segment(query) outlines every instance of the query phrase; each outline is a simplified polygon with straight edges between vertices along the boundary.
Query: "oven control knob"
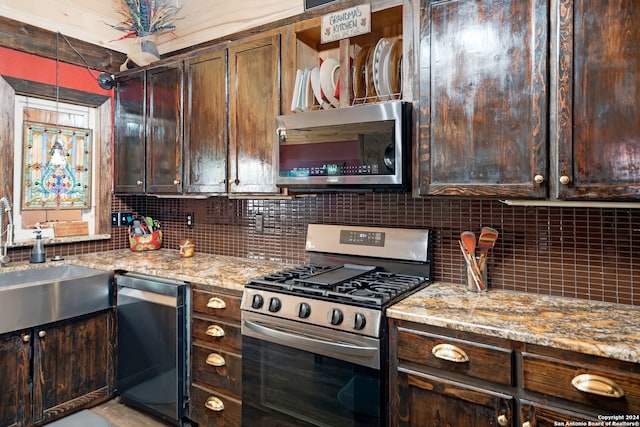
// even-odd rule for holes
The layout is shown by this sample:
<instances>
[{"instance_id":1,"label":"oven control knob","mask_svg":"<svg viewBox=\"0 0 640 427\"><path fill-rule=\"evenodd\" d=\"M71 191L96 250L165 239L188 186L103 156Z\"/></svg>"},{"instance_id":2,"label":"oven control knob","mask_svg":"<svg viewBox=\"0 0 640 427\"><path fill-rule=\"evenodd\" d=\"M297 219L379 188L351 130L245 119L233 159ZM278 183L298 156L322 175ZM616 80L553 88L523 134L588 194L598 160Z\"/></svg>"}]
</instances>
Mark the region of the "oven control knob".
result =
<instances>
[{"instance_id":1,"label":"oven control knob","mask_svg":"<svg viewBox=\"0 0 640 427\"><path fill-rule=\"evenodd\" d=\"M304 302L299 305L298 310L298 317L303 319L309 317L311 313L311 308L309 304Z\"/></svg>"},{"instance_id":2,"label":"oven control knob","mask_svg":"<svg viewBox=\"0 0 640 427\"><path fill-rule=\"evenodd\" d=\"M256 294L252 296L251 307L255 309L259 309L263 306L264 302L262 295Z\"/></svg>"},{"instance_id":3,"label":"oven control knob","mask_svg":"<svg viewBox=\"0 0 640 427\"><path fill-rule=\"evenodd\" d=\"M281 302L278 298L274 297L273 296L270 300L269 304L268 309L270 312L278 312L281 308Z\"/></svg>"},{"instance_id":4,"label":"oven control knob","mask_svg":"<svg viewBox=\"0 0 640 427\"><path fill-rule=\"evenodd\" d=\"M336 308L333 308L328 312L327 319L332 325L338 325L342 323L343 319L343 314L341 310Z\"/></svg>"},{"instance_id":5,"label":"oven control knob","mask_svg":"<svg viewBox=\"0 0 640 427\"><path fill-rule=\"evenodd\" d=\"M365 327L366 323L366 319L364 315L364 314L357 312L352 316L350 316L350 326L354 329L358 330L362 330Z\"/></svg>"}]
</instances>

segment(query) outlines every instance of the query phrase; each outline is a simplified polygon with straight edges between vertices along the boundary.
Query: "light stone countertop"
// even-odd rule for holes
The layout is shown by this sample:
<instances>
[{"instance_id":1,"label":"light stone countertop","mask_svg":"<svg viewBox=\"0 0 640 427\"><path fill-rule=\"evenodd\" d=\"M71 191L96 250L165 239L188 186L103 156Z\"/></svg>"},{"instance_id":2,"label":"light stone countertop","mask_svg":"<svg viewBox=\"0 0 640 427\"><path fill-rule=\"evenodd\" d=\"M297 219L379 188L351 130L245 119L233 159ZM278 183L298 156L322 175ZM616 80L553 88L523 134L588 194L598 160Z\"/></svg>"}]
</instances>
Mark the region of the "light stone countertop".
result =
<instances>
[{"instance_id":1,"label":"light stone countertop","mask_svg":"<svg viewBox=\"0 0 640 427\"><path fill-rule=\"evenodd\" d=\"M386 312L388 317L457 330L504 338L511 340L569 350L636 363L640 363L640 311L638 307L578 299L499 290L490 290L484 293L469 292L461 285L436 282L388 308Z\"/></svg>"},{"instance_id":2,"label":"light stone countertop","mask_svg":"<svg viewBox=\"0 0 640 427\"><path fill-rule=\"evenodd\" d=\"M27 262L11 264L2 268L0 272L18 270L28 268L40 268L54 266L63 263L110 271L125 271L204 285L209 285L234 290L242 291L244 286L250 279L260 277L287 268L291 268L291 264L272 262L267 261L200 253L196 252L192 258L180 258L179 251L164 249L149 251L134 252L128 249L100 252L71 256L65 256L63 261L56 262L50 261L40 264L31 264Z\"/></svg>"},{"instance_id":3,"label":"light stone countertop","mask_svg":"<svg viewBox=\"0 0 640 427\"><path fill-rule=\"evenodd\" d=\"M469 292L461 285L436 282L388 308L386 312L388 317L430 325L574 351L636 363L640 363L640 311L638 307L577 299L491 289L484 293ZM179 258L179 251L163 249L155 251L135 252L128 249L117 250L65 257L64 263L111 271L125 271L241 291L249 280L287 268L292 268L291 264L199 253L190 258ZM52 266L59 264L48 260L45 264L13 263L1 268L0 272Z\"/></svg>"}]
</instances>

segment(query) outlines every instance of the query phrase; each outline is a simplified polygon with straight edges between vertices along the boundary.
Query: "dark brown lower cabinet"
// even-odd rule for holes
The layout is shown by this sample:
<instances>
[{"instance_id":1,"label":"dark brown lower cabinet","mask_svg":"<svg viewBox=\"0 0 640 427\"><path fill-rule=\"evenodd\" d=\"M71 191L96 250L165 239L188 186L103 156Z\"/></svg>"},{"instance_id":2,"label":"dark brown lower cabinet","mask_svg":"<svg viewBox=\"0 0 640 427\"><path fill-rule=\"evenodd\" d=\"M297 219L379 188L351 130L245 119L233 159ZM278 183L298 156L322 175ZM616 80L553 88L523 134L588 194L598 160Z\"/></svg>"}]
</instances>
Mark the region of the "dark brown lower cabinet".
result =
<instances>
[{"instance_id":1,"label":"dark brown lower cabinet","mask_svg":"<svg viewBox=\"0 0 640 427\"><path fill-rule=\"evenodd\" d=\"M511 396L491 391L467 386L463 384L404 369L400 369L398 373L398 388L399 410L395 425L402 426L465 426L469 427L478 426L511 426L513 401Z\"/></svg>"},{"instance_id":2,"label":"dark brown lower cabinet","mask_svg":"<svg viewBox=\"0 0 640 427\"><path fill-rule=\"evenodd\" d=\"M240 323L241 317L240 307L241 299L240 292L206 286L192 285L192 312L191 377L189 418L197 423L199 427L241 427L242 399L242 344Z\"/></svg>"},{"instance_id":3,"label":"dark brown lower cabinet","mask_svg":"<svg viewBox=\"0 0 640 427\"><path fill-rule=\"evenodd\" d=\"M112 310L34 328L5 335L0 341L0 416L0 426L27 426L47 423L80 409L92 406L99 401L111 398L114 388L113 344L115 340L114 316Z\"/></svg>"},{"instance_id":4,"label":"dark brown lower cabinet","mask_svg":"<svg viewBox=\"0 0 640 427\"><path fill-rule=\"evenodd\" d=\"M566 425L571 422L576 423L580 422L597 421L596 418L560 410L560 409L546 407L533 403L528 403L521 400L520 417L522 427L552 427L560 425Z\"/></svg>"},{"instance_id":5,"label":"dark brown lower cabinet","mask_svg":"<svg viewBox=\"0 0 640 427\"><path fill-rule=\"evenodd\" d=\"M640 371L638 364L566 350L399 320L390 319L389 373L390 413L389 424L394 427L479 427L494 426L549 427L563 425L598 425L604 415L630 415L626 420L640 421L634 418L640 411Z\"/></svg>"},{"instance_id":6,"label":"dark brown lower cabinet","mask_svg":"<svg viewBox=\"0 0 640 427\"><path fill-rule=\"evenodd\" d=\"M13 333L6 334L0 338L0 425L10 427L22 426L27 418L29 405L29 363L30 345L29 340L24 341L24 337L30 335L26 330Z\"/></svg>"}]
</instances>

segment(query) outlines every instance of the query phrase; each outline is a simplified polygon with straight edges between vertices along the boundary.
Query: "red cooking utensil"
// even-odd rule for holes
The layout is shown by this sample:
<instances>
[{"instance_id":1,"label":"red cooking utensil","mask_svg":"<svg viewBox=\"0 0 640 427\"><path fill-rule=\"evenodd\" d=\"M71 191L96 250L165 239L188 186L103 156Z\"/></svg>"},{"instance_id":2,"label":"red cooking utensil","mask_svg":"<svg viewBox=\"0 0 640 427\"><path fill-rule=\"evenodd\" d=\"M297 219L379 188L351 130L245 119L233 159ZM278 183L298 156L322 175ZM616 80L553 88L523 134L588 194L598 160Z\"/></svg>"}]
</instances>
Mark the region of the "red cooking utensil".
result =
<instances>
[{"instance_id":1,"label":"red cooking utensil","mask_svg":"<svg viewBox=\"0 0 640 427\"><path fill-rule=\"evenodd\" d=\"M483 269L486 262L486 257L490 249L494 246L499 234L498 231L493 228L489 227L483 227L479 238L477 248L480 254L479 259L479 265L480 269Z\"/></svg>"},{"instance_id":2,"label":"red cooking utensil","mask_svg":"<svg viewBox=\"0 0 640 427\"><path fill-rule=\"evenodd\" d=\"M468 267L479 291L483 291L485 287L482 277L482 275L475 256L476 238L474 232L466 231L461 233L460 245Z\"/></svg>"}]
</instances>

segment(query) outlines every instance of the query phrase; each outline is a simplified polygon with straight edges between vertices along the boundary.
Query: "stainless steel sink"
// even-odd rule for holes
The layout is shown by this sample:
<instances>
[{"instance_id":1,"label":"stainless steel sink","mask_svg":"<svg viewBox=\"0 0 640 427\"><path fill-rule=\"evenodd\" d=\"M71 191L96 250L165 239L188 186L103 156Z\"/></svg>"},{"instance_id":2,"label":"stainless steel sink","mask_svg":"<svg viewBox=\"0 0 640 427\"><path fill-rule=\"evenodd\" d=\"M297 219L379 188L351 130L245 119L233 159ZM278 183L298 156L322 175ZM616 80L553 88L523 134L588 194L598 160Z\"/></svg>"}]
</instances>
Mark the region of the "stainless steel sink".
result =
<instances>
[{"instance_id":1,"label":"stainless steel sink","mask_svg":"<svg viewBox=\"0 0 640 427\"><path fill-rule=\"evenodd\" d=\"M0 333L9 332L96 312L113 306L113 272L71 265L60 265L55 266L0 273Z\"/></svg>"}]
</instances>

